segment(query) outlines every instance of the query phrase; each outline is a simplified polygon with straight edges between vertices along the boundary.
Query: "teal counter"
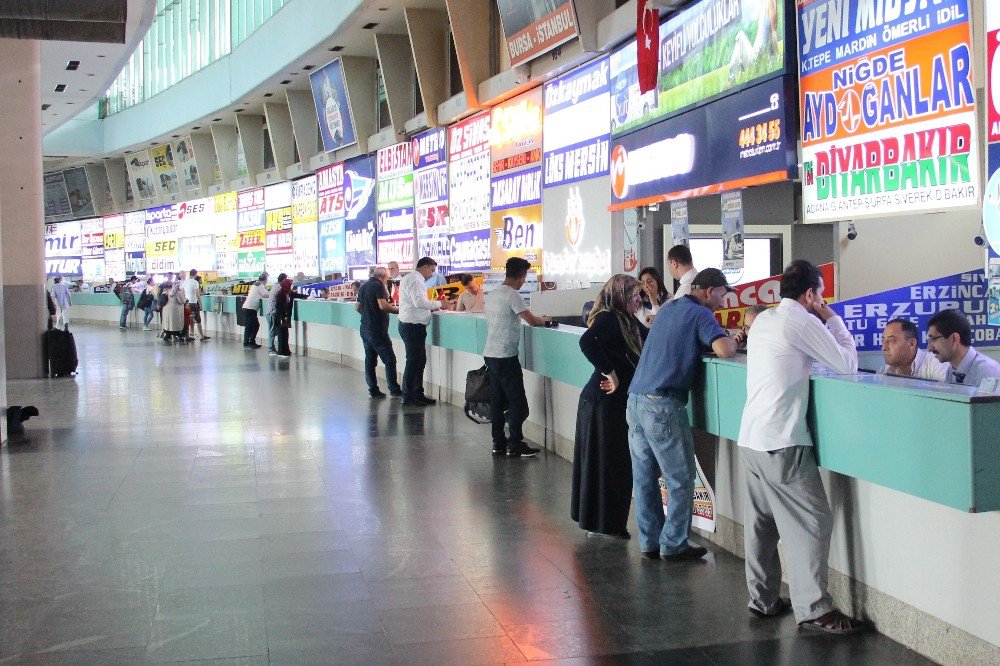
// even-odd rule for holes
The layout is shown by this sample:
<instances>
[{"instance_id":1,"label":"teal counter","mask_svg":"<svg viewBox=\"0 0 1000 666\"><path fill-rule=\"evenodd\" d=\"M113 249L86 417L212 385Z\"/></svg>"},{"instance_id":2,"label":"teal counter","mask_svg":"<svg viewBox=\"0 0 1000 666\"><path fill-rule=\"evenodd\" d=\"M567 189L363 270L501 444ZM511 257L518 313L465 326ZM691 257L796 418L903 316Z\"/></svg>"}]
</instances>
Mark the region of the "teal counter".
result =
<instances>
[{"instance_id":1,"label":"teal counter","mask_svg":"<svg viewBox=\"0 0 1000 666\"><path fill-rule=\"evenodd\" d=\"M814 376L811 381L810 428L813 433L821 466L831 471L864 480L963 511L991 511L1000 509L1000 449L994 433L1000 429L1000 396L977 394L976 389L866 374L847 376ZM705 370L695 388L689 409L694 426L715 435L736 441L746 397L745 356L727 360L705 358ZM566 326L550 329L522 326L521 358L524 369L581 389L594 371L579 349L579 338L583 328ZM471 354L481 354L486 339L486 322L482 315L445 312L434 316L428 332L429 345ZM357 330L361 320L352 303L296 300L294 320ZM74 294L74 304L120 306L112 294ZM235 312L236 297L205 297L206 312L221 300L223 312ZM398 339L396 316L391 316L390 334Z\"/></svg>"}]
</instances>

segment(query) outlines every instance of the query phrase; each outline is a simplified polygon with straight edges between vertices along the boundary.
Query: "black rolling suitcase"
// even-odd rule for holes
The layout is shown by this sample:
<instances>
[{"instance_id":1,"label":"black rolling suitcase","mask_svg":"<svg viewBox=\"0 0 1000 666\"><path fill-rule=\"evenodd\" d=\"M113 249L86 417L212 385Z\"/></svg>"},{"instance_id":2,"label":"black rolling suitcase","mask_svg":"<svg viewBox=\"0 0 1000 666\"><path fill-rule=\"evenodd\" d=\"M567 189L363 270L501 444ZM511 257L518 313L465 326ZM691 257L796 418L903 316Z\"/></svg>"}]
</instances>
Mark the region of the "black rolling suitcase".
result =
<instances>
[{"instance_id":1,"label":"black rolling suitcase","mask_svg":"<svg viewBox=\"0 0 1000 666\"><path fill-rule=\"evenodd\" d=\"M68 376L76 372L78 367L78 359L74 336L71 332L58 329L53 329L43 333L43 343L46 361L50 377L57 377Z\"/></svg>"}]
</instances>

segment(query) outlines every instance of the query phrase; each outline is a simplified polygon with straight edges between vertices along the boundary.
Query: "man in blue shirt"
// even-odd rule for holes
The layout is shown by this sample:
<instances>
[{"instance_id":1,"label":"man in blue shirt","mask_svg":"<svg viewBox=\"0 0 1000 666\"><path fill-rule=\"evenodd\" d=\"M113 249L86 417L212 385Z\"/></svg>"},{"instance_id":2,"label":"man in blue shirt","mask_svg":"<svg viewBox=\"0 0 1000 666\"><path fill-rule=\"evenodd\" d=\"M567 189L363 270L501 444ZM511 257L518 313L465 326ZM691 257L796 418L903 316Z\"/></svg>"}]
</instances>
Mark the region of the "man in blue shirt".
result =
<instances>
[{"instance_id":1,"label":"man in blue shirt","mask_svg":"<svg viewBox=\"0 0 1000 666\"><path fill-rule=\"evenodd\" d=\"M1000 365L990 357L977 351L972 345L972 332L970 323L963 313L955 309L945 309L936 314L928 321L928 350L940 361L948 364L947 383L979 387L985 378L1000 377Z\"/></svg>"},{"instance_id":2,"label":"man in blue shirt","mask_svg":"<svg viewBox=\"0 0 1000 666\"><path fill-rule=\"evenodd\" d=\"M732 357L736 353L737 345L718 323L713 314L731 289L720 269L708 268L699 272L692 282L691 293L663 306L654 320L630 386L626 412L633 471L633 487L642 556L649 559L682 560L696 559L706 555L707 549L689 544L696 467L693 437L686 410L689 392L700 366L703 353L710 350L722 358ZM668 499L666 517L663 510L659 482L661 474L666 484Z\"/></svg>"}]
</instances>

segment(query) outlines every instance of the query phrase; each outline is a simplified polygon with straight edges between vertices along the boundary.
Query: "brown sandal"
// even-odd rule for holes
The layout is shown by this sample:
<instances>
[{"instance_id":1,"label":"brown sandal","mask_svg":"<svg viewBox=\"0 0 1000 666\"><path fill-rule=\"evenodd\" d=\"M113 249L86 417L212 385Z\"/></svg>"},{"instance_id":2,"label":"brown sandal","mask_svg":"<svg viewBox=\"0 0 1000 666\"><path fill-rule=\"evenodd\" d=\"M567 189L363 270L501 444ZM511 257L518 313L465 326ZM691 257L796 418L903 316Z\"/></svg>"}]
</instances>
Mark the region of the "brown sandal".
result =
<instances>
[{"instance_id":1,"label":"brown sandal","mask_svg":"<svg viewBox=\"0 0 1000 666\"><path fill-rule=\"evenodd\" d=\"M798 625L800 629L839 635L845 635L854 634L863 631L865 626L862 622L848 616L838 610L834 610L822 616L812 620L802 622Z\"/></svg>"}]
</instances>

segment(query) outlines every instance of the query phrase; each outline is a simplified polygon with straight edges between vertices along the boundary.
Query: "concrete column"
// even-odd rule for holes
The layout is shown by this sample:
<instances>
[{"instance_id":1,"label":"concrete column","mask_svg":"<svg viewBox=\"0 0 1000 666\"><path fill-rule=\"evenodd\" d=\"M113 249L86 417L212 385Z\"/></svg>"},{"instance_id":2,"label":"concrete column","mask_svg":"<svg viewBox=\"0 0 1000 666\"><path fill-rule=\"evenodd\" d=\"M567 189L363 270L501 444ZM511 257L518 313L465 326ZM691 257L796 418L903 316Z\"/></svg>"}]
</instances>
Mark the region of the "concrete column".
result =
<instances>
[{"instance_id":1,"label":"concrete column","mask_svg":"<svg viewBox=\"0 0 1000 666\"><path fill-rule=\"evenodd\" d=\"M44 377L41 337L46 327L47 311L44 292L44 207L42 189L42 143L40 109L40 49L38 41L0 39L0 131L0 236L2 300L8 307L2 307L6 369L6 380Z\"/></svg>"}]
</instances>

